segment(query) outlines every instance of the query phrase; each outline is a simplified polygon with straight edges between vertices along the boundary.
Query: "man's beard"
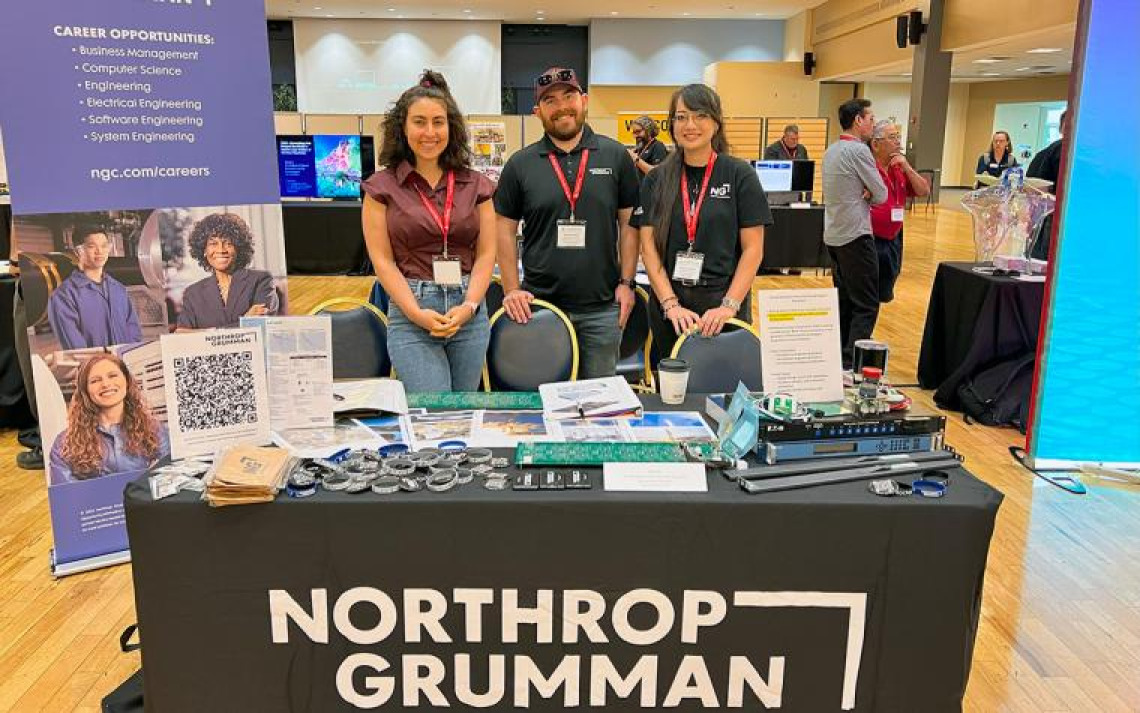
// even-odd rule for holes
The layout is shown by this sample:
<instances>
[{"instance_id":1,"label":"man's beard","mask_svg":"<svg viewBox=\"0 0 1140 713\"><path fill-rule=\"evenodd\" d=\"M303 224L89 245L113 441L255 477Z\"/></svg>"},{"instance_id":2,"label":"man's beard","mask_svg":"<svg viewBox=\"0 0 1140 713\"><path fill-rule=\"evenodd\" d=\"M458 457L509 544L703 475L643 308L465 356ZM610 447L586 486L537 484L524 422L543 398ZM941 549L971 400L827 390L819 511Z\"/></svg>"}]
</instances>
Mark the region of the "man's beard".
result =
<instances>
[{"instance_id":1,"label":"man's beard","mask_svg":"<svg viewBox=\"0 0 1140 713\"><path fill-rule=\"evenodd\" d=\"M567 141L577 136L584 126L585 120L584 112L580 114L569 112L560 112L548 121L544 119L543 124L545 132L554 138L561 141ZM557 121L564 116L572 116L574 119L574 126L571 130L565 131L561 131L556 128Z\"/></svg>"}]
</instances>

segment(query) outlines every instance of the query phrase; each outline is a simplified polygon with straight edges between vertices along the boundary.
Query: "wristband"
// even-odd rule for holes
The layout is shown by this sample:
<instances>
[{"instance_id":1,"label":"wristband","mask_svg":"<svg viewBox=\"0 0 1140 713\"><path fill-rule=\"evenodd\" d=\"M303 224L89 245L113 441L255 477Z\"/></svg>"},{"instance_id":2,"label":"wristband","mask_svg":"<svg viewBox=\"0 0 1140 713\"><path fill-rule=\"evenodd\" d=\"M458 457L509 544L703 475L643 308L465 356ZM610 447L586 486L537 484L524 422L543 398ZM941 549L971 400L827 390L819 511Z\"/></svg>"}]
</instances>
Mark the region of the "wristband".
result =
<instances>
[{"instance_id":1,"label":"wristband","mask_svg":"<svg viewBox=\"0 0 1140 713\"><path fill-rule=\"evenodd\" d=\"M401 478L390 475L386 475L378 478L372 483L371 488L374 493L381 494L390 494L398 492L401 488Z\"/></svg>"},{"instance_id":2,"label":"wristband","mask_svg":"<svg viewBox=\"0 0 1140 713\"><path fill-rule=\"evenodd\" d=\"M469 448L466 453L468 462L473 465L484 464L491 463L493 456L492 450L485 448Z\"/></svg>"},{"instance_id":3,"label":"wristband","mask_svg":"<svg viewBox=\"0 0 1140 713\"><path fill-rule=\"evenodd\" d=\"M412 475L417 467L417 463L411 459L407 458L390 458L384 462L382 474L400 477Z\"/></svg>"},{"instance_id":4,"label":"wristband","mask_svg":"<svg viewBox=\"0 0 1140 713\"><path fill-rule=\"evenodd\" d=\"M726 294L722 299L721 306L733 310L733 312L738 312L741 306L741 302L737 301Z\"/></svg>"},{"instance_id":5,"label":"wristband","mask_svg":"<svg viewBox=\"0 0 1140 713\"><path fill-rule=\"evenodd\" d=\"M441 471L430 476L426 482L426 487L429 491L436 492L444 492L453 488L457 483L458 475L456 469L453 468L446 471Z\"/></svg>"}]
</instances>

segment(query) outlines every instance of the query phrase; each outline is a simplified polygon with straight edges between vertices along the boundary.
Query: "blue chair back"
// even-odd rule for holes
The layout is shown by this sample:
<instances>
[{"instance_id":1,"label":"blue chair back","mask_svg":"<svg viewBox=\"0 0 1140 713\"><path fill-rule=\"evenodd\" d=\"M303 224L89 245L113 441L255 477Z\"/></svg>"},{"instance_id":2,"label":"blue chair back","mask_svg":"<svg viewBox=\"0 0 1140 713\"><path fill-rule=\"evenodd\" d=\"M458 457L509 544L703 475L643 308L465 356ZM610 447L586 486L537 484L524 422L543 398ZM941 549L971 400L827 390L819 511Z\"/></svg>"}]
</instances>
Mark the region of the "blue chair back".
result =
<instances>
[{"instance_id":1,"label":"blue chair back","mask_svg":"<svg viewBox=\"0 0 1140 713\"><path fill-rule=\"evenodd\" d=\"M691 393L721 393L734 391L738 382L742 382L752 391L762 391L762 351L759 337L752 326L740 320L732 319L726 325L726 330L712 338L684 335L676 342L671 356L685 360L691 365L687 390Z\"/></svg>"},{"instance_id":2,"label":"blue chair back","mask_svg":"<svg viewBox=\"0 0 1140 713\"><path fill-rule=\"evenodd\" d=\"M527 324L518 324L507 317L502 307L491 318L491 331L484 371L484 388L489 391L536 391L542 383L577 380L579 348L573 327L567 316L552 305L541 300L531 302L532 318Z\"/></svg>"},{"instance_id":3,"label":"blue chair back","mask_svg":"<svg viewBox=\"0 0 1140 713\"><path fill-rule=\"evenodd\" d=\"M334 378L341 379L386 377L392 375L392 367L387 348L387 317L373 305L365 301L349 298L337 298L321 303L312 310L310 314L329 314L332 324L333 366ZM347 309L329 309L332 307L347 307Z\"/></svg>"}]
</instances>

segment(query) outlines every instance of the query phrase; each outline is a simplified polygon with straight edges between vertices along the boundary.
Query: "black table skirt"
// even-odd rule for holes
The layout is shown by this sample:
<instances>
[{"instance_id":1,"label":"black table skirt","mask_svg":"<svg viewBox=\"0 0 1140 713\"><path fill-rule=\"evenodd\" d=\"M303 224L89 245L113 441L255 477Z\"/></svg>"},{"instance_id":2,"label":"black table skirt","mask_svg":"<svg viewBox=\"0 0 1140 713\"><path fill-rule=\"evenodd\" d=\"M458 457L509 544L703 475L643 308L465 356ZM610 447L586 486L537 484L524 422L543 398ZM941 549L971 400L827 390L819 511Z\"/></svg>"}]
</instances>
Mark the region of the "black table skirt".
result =
<instances>
[{"instance_id":1,"label":"black table skirt","mask_svg":"<svg viewBox=\"0 0 1140 713\"><path fill-rule=\"evenodd\" d=\"M939 265L932 288L917 371L920 386L935 390L934 400L943 408L960 409L957 388L963 381L987 366L1036 351L1044 294L1044 283L1023 281L1007 277L997 277L972 271L978 263L947 263Z\"/></svg>"},{"instance_id":2,"label":"black table skirt","mask_svg":"<svg viewBox=\"0 0 1140 713\"><path fill-rule=\"evenodd\" d=\"M761 269L816 267L829 269L831 262L823 242L824 207L820 205L802 209L779 206L772 206L773 224L765 229L764 252Z\"/></svg>"},{"instance_id":3,"label":"black table skirt","mask_svg":"<svg viewBox=\"0 0 1140 713\"><path fill-rule=\"evenodd\" d=\"M364 263L366 254L362 226L362 203L353 201L331 202L282 202L283 225L288 275L332 275L357 274Z\"/></svg>"},{"instance_id":4,"label":"black table skirt","mask_svg":"<svg viewBox=\"0 0 1140 713\"><path fill-rule=\"evenodd\" d=\"M849 610L798 606L761 609L734 606L734 591L866 594L866 627L856 688L856 711L960 711L976 633L988 547L1002 495L963 470L954 470L949 495L941 500L876 498L861 482L752 497L719 476L710 477L708 494L612 493L602 491L599 473L593 491L488 492L475 483L443 494L350 495L324 492L300 501L281 496L274 504L212 509L188 493L152 503L144 480L131 484L125 494L148 711L353 711L336 692L337 668L353 653L377 654L387 661L397 693L381 710L401 710L402 655L436 655L448 671L440 688L455 710L474 710L456 699L456 654L470 654L474 691L485 690L489 656L506 656L506 698L492 710L512 709L512 674L520 656L529 656L547 677L566 655L580 655L582 707L589 708L591 655L606 655L624 677L641 655L658 656L658 706L664 699L684 655L703 656L721 704L725 705L729 656L747 656L762 676L768 676L770 656L785 656L782 709L789 712L840 710ZM447 599L447 614L440 622L453 643L405 642L402 612L393 633L378 643L351 643L335 625L332 611L340 594L357 587L377 588L400 604L407 588L435 589ZM622 642L609 616L617 599L636 589L658 590L674 603L677 621L662 641L641 647ZM269 590L282 590L309 611L314 589L328 601L328 643L315 643L290 623L288 642L272 642ZM562 643L561 599L567 590L593 590L606 599L601 629L610 643ZM505 589L517 590L520 606L536 606L537 590L553 589L553 643L536 643L536 626L523 625L518 643L504 643L500 613ZM696 644L680 643L684 591L718 591L729 603L723 623L703 629ZM475 642L467 637L463 610L451 598L456 588L491 589L494 602L484 608L483 639ZM362 630L376 626L381 616L371 604L353 607L351 621ZM563 711L562 691L549 701L531 690L530 710ZM638 605L629 618L638 629L650 629L657 619L651 607ZM618 701L610 690L608 711L638 710L637 697ZM361 693L367 690L362 669L353 680ZM690 698L676 710L704 710ZM757 709L756 698L745 690L746 709Z\"/></svg>"},{"instance_id":5,"label":"black table skirt","mask_svg":"<svg viewBox=\"0 0 1140 713\"><path fill-rule=\"evenodd\" d=\"M11 276L0 276L0 428L24 428L34 424L23 382L15 346L13 308L17 279Z\"/></svg>"}]
</instances>

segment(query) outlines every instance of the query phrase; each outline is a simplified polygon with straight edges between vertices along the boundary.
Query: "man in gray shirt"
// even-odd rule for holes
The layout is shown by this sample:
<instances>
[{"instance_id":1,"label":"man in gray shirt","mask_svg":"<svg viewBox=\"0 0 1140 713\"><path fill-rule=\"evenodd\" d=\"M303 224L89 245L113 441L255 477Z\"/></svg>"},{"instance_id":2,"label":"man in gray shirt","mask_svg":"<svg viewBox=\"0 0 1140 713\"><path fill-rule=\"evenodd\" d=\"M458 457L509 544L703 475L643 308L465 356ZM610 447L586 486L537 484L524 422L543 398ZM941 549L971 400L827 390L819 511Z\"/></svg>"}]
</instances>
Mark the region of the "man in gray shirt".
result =
<instances>
[{"instance_id":1,"label":"man in gray shirt","mask_svg":"<svg viewBox=\"0 0 1140 713\"><path fill-rule=\"evenodd\" d=\"M841 105L838 112L842 133L839 141L829 147L823 157L823 187L825 198L824 240L831 258L833 283L838 292L844 367L851 367L854 341L872 337L879 310L878 261L870 220L870 204L882 204L887 198L887 190L867 143L871 136L875 121L870 100L852 99Z\"/></svg>"}]
</instances>

